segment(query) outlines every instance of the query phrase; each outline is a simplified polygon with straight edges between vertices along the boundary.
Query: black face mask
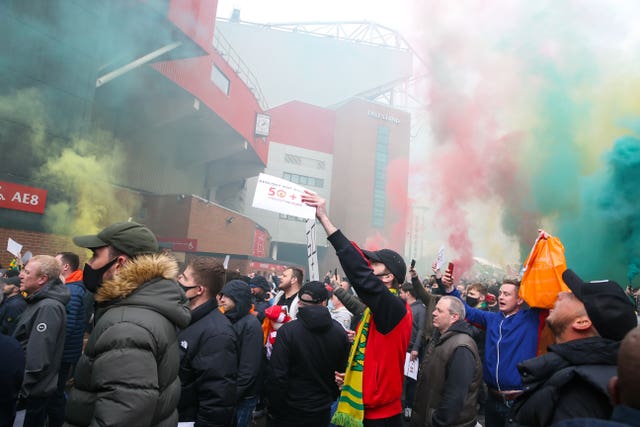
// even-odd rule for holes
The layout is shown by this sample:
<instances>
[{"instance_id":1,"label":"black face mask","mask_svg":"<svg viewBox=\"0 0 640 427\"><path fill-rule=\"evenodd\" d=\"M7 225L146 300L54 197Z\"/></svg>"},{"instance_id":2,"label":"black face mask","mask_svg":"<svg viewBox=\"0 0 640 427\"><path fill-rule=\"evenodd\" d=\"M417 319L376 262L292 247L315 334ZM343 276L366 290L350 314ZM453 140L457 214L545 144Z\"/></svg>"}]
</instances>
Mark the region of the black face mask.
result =
<instances>
[{"instance_id":1,"label":"black face mask","mask_svg":"<svg viewBox=\"0 0 640 427\"><path fill-rule=\"evenodd\" d=\"M476 307L479 302L479 299L467 295L465 300L467 304L468 305L472 307Z\"/></svg>"},{"instance_id":2,"label":"black face mask","mask_svg":"<svg viewBox=\"0 0 640 427\"><path fill-rule=\"evenodd\" d=\"M184 292L185 294L191 289L199 287L199 286L188 287L183 285L182 283L178 281L178 284ZM187 297L188 300L191 300L196 297L195 296L193 297Z\"/></svg>"},{"instance_id":3,"label":"black face mask","mask_svg":"<svg viewBox=\"0 0 640 427\"><path fill-rule=\"evenodd\" d=\"M104 273L118 260L115 258L104 266L97 270L92 268L89 264L85 264L83 271L83 281L86 288L94 294L101 285L102 285Z\"/></svg>"}]
</instances>

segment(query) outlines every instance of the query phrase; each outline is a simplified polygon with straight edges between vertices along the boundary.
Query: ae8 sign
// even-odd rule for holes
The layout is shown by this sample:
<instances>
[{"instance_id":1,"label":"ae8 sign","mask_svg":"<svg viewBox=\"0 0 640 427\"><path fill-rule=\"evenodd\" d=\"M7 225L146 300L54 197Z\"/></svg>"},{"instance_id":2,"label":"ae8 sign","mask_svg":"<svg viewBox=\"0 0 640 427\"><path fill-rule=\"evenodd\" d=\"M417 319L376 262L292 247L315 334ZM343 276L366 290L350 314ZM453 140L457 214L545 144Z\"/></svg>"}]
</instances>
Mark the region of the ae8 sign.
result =
<instances>
[{"instance_id":1,"label":"ae8 sign","mask_svg":"<svg viewBox=\"0 0 640 427\"><path fill-rule=\"evenodd\" d=\"M0 181L0 208L32 212L42 214L44 213L46 203L47 191L39 188L25 186L8 182Z\"/></svg>"}]
</instances>

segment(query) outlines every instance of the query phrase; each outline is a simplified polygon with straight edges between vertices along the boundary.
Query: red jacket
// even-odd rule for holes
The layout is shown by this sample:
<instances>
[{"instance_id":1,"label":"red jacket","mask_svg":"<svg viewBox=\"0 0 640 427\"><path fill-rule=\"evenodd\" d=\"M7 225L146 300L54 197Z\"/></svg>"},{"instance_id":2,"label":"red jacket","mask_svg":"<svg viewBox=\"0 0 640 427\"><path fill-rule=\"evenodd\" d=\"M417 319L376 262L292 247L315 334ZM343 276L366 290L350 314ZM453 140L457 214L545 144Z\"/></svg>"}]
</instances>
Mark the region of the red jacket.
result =
<instances>
[{"instance_id":1,"label":"red jacket","mask_svg":"<svg viewBox=\"0 0 640 427\"><path fill-rule=\"evenodd\" d=\"M392 417L402 412L401 400L404 377L404 363L412 329L412 313L407 304L388 290L379 278L374 275L370 264L356 245L351 243L339 230L327 238L334 247L344 271L362 301L371 311L371 319L365 352L363 379L363 400L365 408L364 419L378 419Z\"/></svg>"}]
</instances>

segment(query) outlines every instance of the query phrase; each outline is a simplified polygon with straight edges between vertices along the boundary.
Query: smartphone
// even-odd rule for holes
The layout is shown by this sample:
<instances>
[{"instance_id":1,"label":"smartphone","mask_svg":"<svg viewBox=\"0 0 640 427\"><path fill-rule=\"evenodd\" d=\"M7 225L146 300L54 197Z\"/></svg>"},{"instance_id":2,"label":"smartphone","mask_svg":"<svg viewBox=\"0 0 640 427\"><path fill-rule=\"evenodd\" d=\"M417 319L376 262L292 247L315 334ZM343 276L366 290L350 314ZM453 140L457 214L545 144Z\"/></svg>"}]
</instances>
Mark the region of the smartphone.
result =
<instances>
[{"instance_id":1,"label":"smartphone","mask_svg":"<svg viewBox=\"0 0 640 427\"><path fill-rule=\"evenodd\" d=\"M414 259L411 260L410 268L413 269L414 269L416 264L416 260Z\"/></svg>"},{"instance_id":2,"label":"smartphone","mask_svg":"<svg viewBox=\"0 0 640 427\"><path fill-rule=\"evenodd\" d=\"M448 274L453 274L454 267L454 263L450 262L449 263L447 269L447 271L450 273Z\"/></svg>"}]
</instances>

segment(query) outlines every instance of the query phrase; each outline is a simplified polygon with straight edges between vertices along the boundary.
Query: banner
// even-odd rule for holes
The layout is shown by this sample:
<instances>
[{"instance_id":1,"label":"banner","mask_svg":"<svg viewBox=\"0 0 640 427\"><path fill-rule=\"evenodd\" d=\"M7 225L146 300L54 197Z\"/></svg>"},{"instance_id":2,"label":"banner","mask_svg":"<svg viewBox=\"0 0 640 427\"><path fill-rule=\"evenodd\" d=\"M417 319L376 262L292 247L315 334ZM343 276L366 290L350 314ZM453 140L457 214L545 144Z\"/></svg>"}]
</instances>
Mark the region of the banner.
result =
<instances>
[{"instance_id":1,"label":"banner","mask_svg":"<svg viewBox=\"0 0 640 427\"><path fill-rule=\"evenodd\" d=\"M45 209L47 194L47 190L25 186L9 182L0 181L0 208L3 208L43 214Z\"/></svg>"},{"instance_id":2,"label":"banner","mask_svg":"<svg viewBox=\"0 0 640 427\"><path fill-rule=\"evenodd\" d=\"M254 232L253 251L253 256L257 257L266 258L267 256L267 233L263 230L256 227Z\"/></svg>"}]
</instances>

